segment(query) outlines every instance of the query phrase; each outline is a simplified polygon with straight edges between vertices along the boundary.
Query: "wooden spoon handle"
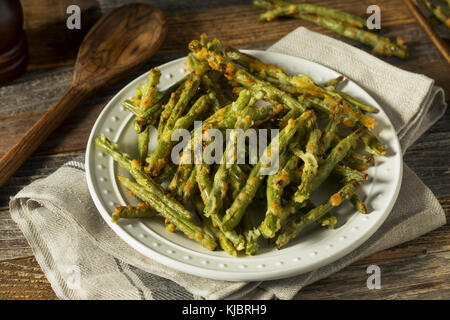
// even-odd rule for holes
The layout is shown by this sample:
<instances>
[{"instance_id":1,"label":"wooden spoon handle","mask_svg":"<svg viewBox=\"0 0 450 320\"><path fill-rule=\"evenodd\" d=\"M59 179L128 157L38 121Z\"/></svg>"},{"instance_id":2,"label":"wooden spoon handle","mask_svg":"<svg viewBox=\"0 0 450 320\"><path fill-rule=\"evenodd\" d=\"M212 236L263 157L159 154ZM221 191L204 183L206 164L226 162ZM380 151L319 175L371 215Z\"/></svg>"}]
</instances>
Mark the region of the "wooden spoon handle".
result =
<instances>
[{"instance_id":1,"label":"wooden spoon handle","mask_svg":"<svg viewBox=\"0 0 450 320\"><path fill-rule=\"evenodd\" d=\"M56 129L75 107L85 98L90 94L90 91L73 87L67 91L65 95L50 108L25 134L0 160L0 185L4 184L8 179L52 132Z\"/></svg>"}]
</instances>

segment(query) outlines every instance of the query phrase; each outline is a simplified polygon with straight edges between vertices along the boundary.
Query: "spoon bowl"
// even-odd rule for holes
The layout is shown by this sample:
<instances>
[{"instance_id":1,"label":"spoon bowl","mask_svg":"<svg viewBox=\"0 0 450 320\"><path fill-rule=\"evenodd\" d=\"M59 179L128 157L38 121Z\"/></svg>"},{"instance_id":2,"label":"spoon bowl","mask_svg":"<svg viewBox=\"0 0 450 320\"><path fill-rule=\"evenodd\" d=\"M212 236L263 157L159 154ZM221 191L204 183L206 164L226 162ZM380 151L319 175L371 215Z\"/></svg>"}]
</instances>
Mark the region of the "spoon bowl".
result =
<instances>
[{"instance_id":1,"label":"spoon bowl","mask_svg":"<svg viewBox=\"0 0 450 320\"><path fill-rule=\"evenodd\" d=\"M142 4L130 4L116 9L101 19L92 27L83 40L80 46L75 66L73 86L87 83L91 86L103 85L112 80L118 80L122 75L126 75L142 66L155 52L161 45L167 32L167 26L163 13L159 10L150 5Z\"/></svg>"}]
</instances>

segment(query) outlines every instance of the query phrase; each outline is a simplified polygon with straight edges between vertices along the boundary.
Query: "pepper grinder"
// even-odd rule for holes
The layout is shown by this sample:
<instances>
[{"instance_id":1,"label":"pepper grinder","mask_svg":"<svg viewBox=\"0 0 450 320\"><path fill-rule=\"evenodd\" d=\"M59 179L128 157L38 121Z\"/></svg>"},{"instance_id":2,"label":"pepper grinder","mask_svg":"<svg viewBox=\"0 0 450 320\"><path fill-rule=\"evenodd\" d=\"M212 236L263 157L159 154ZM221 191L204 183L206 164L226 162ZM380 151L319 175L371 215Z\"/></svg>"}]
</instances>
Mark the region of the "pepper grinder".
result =
<instances>
[{"instance_id":1,"label":"pepper grinder","mask_svg":"<svg viewBox=\"0 0 450 320\"><path fill-rule=\"evenodd\" d=\"M23 11L19 0L0 0L0 85L1 85L18 77L26 68L28 61L28 52L26 36L23 27Z\"/></svg>"}]
</instances>

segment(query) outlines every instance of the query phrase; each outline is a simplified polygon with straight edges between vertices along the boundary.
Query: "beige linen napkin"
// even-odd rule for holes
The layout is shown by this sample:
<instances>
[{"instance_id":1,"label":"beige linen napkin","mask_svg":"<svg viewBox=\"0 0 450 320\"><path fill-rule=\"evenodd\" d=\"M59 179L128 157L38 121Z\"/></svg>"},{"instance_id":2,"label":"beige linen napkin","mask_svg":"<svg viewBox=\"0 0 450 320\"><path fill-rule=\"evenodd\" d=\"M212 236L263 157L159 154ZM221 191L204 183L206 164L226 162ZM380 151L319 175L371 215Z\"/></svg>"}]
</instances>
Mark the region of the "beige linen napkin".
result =
<instances>
[{"instance_id":1,"label":"beige linen napkin","mask_svg":"<svg viewBox=\"0 0 450 320\"><path fill-rule=\"evenodd\" d=\"M331 264L309 273L283 280L250 283L218 281L197 277L170 269L140 254L120 239L103 220L93 204L85 180L83 159L74 159L47 178L35 181L17 194L10 202L11 215L18 224L31 246L39 263L57 295L63 299L182 299L187 298L228 299L267 299L275 297L282 299L291 299L305 286L327 276L368 255L413 239L445 224L445 214L434 195L406 165L399 197L390 215L378 231L367 241L353 252ZM336 40L299 27L268 50L304 58L327 66L358 83L376 99L390 117L401 140L404 151L445 112L446 107L443 89L434 86L434 81L425 76L404 71L388 64L367 53Z\"/></svg>"}]
</instances>

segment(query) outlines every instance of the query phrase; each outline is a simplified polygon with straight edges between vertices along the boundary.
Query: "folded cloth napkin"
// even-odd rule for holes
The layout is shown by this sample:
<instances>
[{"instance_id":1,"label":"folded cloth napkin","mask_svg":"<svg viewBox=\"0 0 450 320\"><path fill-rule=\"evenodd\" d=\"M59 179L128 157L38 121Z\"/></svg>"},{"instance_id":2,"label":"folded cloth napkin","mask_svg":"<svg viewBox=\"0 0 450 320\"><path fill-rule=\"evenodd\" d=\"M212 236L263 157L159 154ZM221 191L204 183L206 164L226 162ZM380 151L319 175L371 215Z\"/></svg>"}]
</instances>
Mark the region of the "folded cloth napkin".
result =
<instances>
[{"instance_id":1,"label":"folded cloth napkin","mask_svg":"<svg viewBox=\"0 0 450 320\"><path fill-rule=\"evenodd\" d=\"M107 225L97 211L88 191L84 170L83 159L79 158L66 164L49 177L34 182L18 193L10 202L11 215L23 232L34 252L36 257L58 297L65 299L173 299L196 298L219 299L267 299L275 297L281 299L291 299L305 286L325 277L368 255L413 239L445 224L445 213L432 193L408 167L404 164L404 174L399 197L389 217L375 234L356 250L337 261L312 272L283 280L250 283L219 281L202 278L173 270L142 255L122 241ZM401 140L403 150L407 149L415 140L444 114L446 107L443 90L435 86L433 80L425 76L404 71L388 64L367 53L339 41L299 27L275 44L269 50L303 58L317 62L333 69L358 83L378 101L390 118Z\"/></svg>"}]
</instances>

